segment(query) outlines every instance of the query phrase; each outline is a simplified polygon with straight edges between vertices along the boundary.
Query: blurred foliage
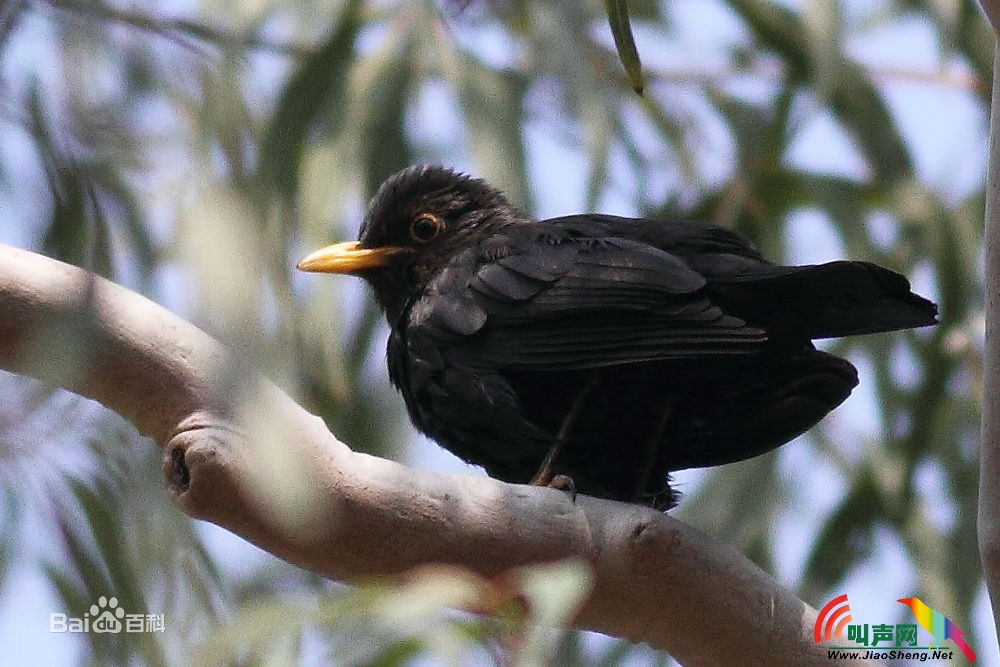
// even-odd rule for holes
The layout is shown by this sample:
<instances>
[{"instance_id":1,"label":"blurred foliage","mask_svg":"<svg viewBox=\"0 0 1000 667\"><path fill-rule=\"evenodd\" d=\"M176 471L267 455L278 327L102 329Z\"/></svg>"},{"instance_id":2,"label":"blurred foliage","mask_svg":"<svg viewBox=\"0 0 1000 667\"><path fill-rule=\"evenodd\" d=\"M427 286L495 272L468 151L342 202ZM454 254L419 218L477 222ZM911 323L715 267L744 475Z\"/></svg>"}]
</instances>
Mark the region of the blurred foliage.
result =
<instances>
[{"instance_id":1,"label":"blurred foliage","mask_svg":"<svg viewBox=\"0 0 1000 667\"><path fill-rule=\"evenodd\" d=\"M276 650L286 652L276 641L314 626L327 627L333 635L322 650L322 663L336 665L400 665L421 656L430 657L444 664L463 665L490 656L499 663L515 665L536 665L548 660L551 628L567 622L590 590L589 566L585 562L573 560L519 569L491 582L452 566L436 565L421 567L400 578L372 582L340 595L296 603L272 598L244 607L235 620L229 623L200 648L196 661L200 664L222 664L249 645L258 660L271 665Z\"/></svg>"},{"instance_id":2,"label":"blurred foliage","mask_svg":"<svg viewBox=\"0 0 1000 667\"><path fill-rule=\"evenodd\" d=\"M833 245L846 257L870 259L908 274L941 304L942 326L926 331L836 342L828 347L860 365L867 423L852 424L848 406L781 452L691 478L679 515L740 549L818 606L865 573L878 586L876 547L895 549L907 564L908 589L958 619L969 619L982 587L974 529L983 314L979 274L984 158L978 154L968 181L934 179L921 170L891 91L919 85L975 107L985 129L994 40L973 1L885 0L870 3L752 0L593 2L482 0L126 4L106 1L45 0L0 4L0 229L30 248L79 264L166 303L246 355L358 450L403 458L408 437L401 403L388 387L382 363L385 326L360 285L292 276L293 262L308 249L354 234L367 198L385 176L414 161L435 160L465 168L498 184L527 209L551 210L554 190L579 191L577 207L697 218L741 229L774 259L801 257L804 248ZM413 589L378 586L347 592L277 561L235 568L204 543L218 539L174 511L159 488L157 453L126 426L79 399L4 376L0 419L0 578L16 567L41 568L66 612L83 611L100 595L113 592L129 612L166 613L166 635L85 636L83 662L182 664L193 651L239 663L339 660L343 664L407 665L420 655L459 661L478 645L477 660L548 659L555 665L666 661L646 649L572 633L540 639L528 628L457 615L433 627L363 621L405 607ZM811 167L799 157L809 128L819 123L844 142L850 163L842 169ZM873 57L860 46L886 40L899 45L916 25L928 49L912 65ZM798 561L789 555L789 531L810 544ZM449 591L490 588L456 574ZM532 640L531 653L512 652L511 634ZM444 656L435 641L444 636L455 652Z\"/></svg>"}]
</instances>

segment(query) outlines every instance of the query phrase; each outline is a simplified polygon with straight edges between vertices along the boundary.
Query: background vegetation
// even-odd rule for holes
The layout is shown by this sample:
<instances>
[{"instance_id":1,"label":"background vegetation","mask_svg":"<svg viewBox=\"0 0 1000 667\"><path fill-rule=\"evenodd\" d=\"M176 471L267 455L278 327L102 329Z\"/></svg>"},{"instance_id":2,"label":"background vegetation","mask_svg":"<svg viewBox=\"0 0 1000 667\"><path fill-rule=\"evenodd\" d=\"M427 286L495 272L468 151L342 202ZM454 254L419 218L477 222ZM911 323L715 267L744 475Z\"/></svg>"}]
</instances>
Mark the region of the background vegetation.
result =
<instances>
[{"instance_id":1,"label":"background vegetation","mask_svg":"<svg viewBox=\"0 0 1000 667\"><path fill-rule=\"evenodd\" d=\"M628 3L645 77L645 97L634 94L615 50L604 3L514 0L225 2L214 0L157 3L41 0L0 3L0 239L90 268L185 315L253 361L356 449L427 465L458 467L412 436L383 370L385 326L359 283L294 275L293 264L306 250L356 233L366 199L385 176L416 161L440 161L486 177L528 209L548 216L587 210L701 219L738 228L775 260L869 259L903 272L941 305L942 325L932 330L830 344L861 368L863 385L848 404L811 433L773 455L680 479L687 496L678 515L740 549L815 606L844 591L875 623L902 616L896 597L918 595L963 624L980 652L995 649L989 623L970 624L986 610L974 532L983 318L979 252L993 37L973 1L673 0ZM457 660L522 657L528 630L517 621L405 615L408 592L380 587L349 592L262 554L175 511L160 488L159 453L121 420L94 404L9 374L0 378L0 615L0 635L51 643L58 660L179 663L197 646L213 657L394 665L425 655ZM79 614L110 591L129 612L165 613L165 634L58 638L46 632L48 610ZM571 632L548 638L558 663L612 664L649 657L648 650ZM24 613L25 591L50 591L36 618Z\"/></svg>"}]
</instances>

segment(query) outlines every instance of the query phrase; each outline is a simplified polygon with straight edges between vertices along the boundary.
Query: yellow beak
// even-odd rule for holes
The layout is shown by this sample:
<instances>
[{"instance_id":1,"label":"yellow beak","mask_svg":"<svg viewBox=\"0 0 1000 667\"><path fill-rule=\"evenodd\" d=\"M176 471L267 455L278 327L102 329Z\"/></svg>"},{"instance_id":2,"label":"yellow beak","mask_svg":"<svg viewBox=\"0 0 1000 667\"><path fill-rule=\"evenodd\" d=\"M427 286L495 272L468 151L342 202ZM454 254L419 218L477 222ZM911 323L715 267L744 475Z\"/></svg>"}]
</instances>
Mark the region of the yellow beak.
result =
<instances>
[{"instance_id":1,"label":"yellow beak","mask_svg":"<svg viewBox=\"0 0 1000 667\"><path fill-rule=\"evenodd\" d=\"M388 265L390 257L406 249L401 247L389 246L377 248L362 248L357 241L352 241L335 244L318 250L305 257L297 264L297 268L302 271L347 274L351 274L370 269L382 267Z\"/></svg>"}]
</instances>

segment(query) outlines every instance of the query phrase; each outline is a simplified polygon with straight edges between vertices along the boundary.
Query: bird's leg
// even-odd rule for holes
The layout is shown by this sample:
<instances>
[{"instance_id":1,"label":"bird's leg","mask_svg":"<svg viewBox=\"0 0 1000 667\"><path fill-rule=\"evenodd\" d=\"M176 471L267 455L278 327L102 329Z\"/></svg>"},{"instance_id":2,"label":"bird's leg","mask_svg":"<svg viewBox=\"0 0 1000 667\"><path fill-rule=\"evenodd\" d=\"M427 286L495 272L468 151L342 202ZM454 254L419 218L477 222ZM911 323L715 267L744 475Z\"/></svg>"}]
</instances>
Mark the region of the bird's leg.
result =
<instances>
[{"instance_id":1,"label":"bird's leg","mask_svg":"<svg viewBox=\"0 0 1000 667\"><path fill-rule=\"evenodd\" d=\"M564 475L553 475L552 466L576 421L589 394L597 380L599 370L594 370L588 377L586 383L578 394L563 421L557 434L556 439L543 460L541 465L529 484L539 486L553 486L571 491L575 497L575 486L570 478Z\"/></svg>"},{"instance_id":2,"label":"bird's leg","mask_svg":"<svg viewBox=\"0 0 1000 667\"><path fill-rule=\"evenodd\" d=\"M662 405L656 427L646 445L643 459L638 471L635 490L633 496L633 502L639 503L645 494L645 490L654 467L661 442L667 426L673 413L674 400L670 397Z\"/></svg>"}]
</instances>

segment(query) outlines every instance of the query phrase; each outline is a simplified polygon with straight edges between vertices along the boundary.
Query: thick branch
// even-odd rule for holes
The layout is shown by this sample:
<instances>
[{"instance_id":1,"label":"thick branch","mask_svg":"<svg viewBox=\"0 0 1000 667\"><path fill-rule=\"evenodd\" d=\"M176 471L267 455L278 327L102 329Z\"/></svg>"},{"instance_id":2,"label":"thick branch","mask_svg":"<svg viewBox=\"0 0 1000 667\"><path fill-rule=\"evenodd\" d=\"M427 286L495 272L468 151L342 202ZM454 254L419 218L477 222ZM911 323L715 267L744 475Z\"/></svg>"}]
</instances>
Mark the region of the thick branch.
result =
<instances>
[{"instance_id":1,"label":"thick branch","mask_svg":"<svg viewBox=\"0 0 1000 667\"><path fill-rule=\"evenodd\" d=\"M1000 633L1000 485L1000 368L1000 269L1000 96L1000 49L995 57L990 140L990 156L986 192L986 215L984 237L985 251L985 336L983 388L983 430L980 448L980 475L978 529L980 549L986 584L990 595L996 627Z\"/></svg>"},{"instance_id":2,"label":"thick branch","mask_svg":"<svg viewBox=\"0 0 1000 667\"><path fill-rule=\"evenodd\" d=\"M995 32L1000 32L1000 0L980 0L980 5L982 8Z\"/></svg>"},{"instance_id":3,"label":"thick branch","mask_svg":"<svg viewBox=\"0 0 1000 667\"><path fill-rule=\"evenodd\" d=\"M815 613L731 548L666 515L636 506L569 495L552 489L505 484L482 477L429 473L351 451L328 432L321 420L305 412L267 380L237 372L227 351L203 332L142 297L70 266L20 250L0 245L0 367L36 376L97 400L126 417L162 447L169 487L180 507L190 515L219 524L288 561L329 578L343 580L399 572L427 562L452 562L489 577L519 565L579 555L593 564L596 586L575 624L666 649L686 664L830 664L825 649L811 641ZM239 409L245 399L255 403L250 410Z\"/></svg>"}]
</instances>

